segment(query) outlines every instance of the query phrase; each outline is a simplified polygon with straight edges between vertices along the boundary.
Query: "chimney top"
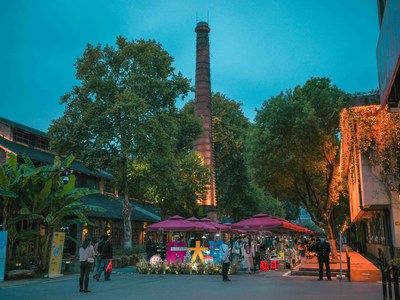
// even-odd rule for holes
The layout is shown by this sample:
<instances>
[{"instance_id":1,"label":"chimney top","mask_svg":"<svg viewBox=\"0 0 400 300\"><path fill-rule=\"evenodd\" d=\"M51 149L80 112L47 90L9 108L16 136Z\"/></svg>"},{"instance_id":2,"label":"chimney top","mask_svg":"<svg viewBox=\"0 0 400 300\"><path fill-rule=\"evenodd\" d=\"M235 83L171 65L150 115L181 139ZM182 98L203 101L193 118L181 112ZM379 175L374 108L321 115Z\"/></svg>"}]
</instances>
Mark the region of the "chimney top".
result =
<instances>
[{"instance_id":1,"label":"chimney top","mask_svg":"<svg viewBox=\"0 0 400 300\"><path fill-rule=\"evenodd\" d=\"M210 32L210 29L207 22L202 21L197 23L197 27L195 29L196 34L197 32L202 31Z\"/></svg>"}]
</instances>

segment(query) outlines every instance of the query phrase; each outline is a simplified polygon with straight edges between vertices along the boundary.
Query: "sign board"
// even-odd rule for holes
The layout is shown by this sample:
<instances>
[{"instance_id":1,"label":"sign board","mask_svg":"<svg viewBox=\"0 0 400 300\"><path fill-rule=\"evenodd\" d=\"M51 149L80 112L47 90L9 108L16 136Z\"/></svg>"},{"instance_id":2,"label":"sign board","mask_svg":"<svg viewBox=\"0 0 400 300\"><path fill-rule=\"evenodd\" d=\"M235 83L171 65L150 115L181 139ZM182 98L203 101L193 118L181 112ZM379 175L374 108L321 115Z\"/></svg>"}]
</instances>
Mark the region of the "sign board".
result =
<instances>
[{"instance_id":1,"label":"sign board","mask_svg":"<svg viewBox=\"0 0 400 300\"><path fill-rule=\"evenodd\" d=\"M221 239L220 241L209 241L209 244L210 256L213 257L213 261L216 263L220 261L219 253L220 251L220 247L222 243Z\"/></svg>"},{"instance_id":2,"label":"sign board","mask_svg":"<svg viewBox=\"0 0 400 300\"><path fill-rule=\"evenodd\" d=\"M203 247L200 245L200 241L196 241L195 244L197 246L193 247L189 247L188 250L193 251L194 251L192 255L191 262L196 262L196 261L198 257L201 262L205 261L204 260L204 256L202 252L204 250L208 250L208 247Z\"/></svg>"},{"instance_id":3,"label":"sign board","mask_svg":"<svg viewBox=\"0 0 400 300\"><path fill-rule=\"evenodd\" d=\"M0 231L0 281L4 281L5 270L6 258L7 238L7 231Z\"/></svg>"},{"instance_id":4,"label":"sign board","mask_svg":"<svg viewBox=\"0 0 400 300\"><path fill-rule=\"evenodd\" d=\"M183 262L186 254L187 249L188 251L187 244L183 241L174 241L172 242L168 242L167 245L167 249L166 256L167 264L170 264L179 261L179 262Z\"/></svg>"},{"instance_id":5,"label":"sign board","mask_svg":"<svg viewBox=\"0 0 400 300\"><path fill-rule=\"evenodd\" d=\"M49 278L63 276L63 274L61 274L61 268L64 246L65 236L65 232L54 232L53 235L51 246L50 254L49 273Z\"/></svg>"}]
</instances>

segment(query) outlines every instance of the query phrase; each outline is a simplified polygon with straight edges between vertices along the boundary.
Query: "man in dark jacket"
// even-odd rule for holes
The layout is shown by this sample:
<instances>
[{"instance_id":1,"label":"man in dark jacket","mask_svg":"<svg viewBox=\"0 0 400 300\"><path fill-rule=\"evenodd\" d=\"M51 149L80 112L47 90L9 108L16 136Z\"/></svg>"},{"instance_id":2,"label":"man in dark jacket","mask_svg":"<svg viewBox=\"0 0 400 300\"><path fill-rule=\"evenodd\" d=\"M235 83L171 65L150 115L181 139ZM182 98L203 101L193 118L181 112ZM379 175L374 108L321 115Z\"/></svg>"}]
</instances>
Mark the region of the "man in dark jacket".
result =
<instances>
[{"instance_id":1,"label":"man in dark jacket","mask_svg":"<svg viewBox=\"0 0 400 300\"><path fill-rule=\"evenodd\" d=\"M329 261L330 257L331 247L330 249L330 244L327 240L325 234L323 234L316 243L315 246L315 253L316 251L318 257L319 271L319 276L318 280L322 280L323 278L323 265L325 264L326 271L326 275L328 280L331 280L331 274Z\"/></svg>"},{"instance_id":2,"label":"man in dark jacket","mask_svg":"<svg viewBox=\"0 0 400 300\"><path fill-rule=\"evenodd\" d=\"M94 275L94 279L99 280L103 271L104 271L105 276L105 280L110 280L110 278L111 272L107 272L106 269L113 256L113 251L111 243L109 240L109 236L107 234L103 234L101 242L98 245L98 246L97 250L100 256L100 262L97 274Z\"/></svg>"}]
</instances>

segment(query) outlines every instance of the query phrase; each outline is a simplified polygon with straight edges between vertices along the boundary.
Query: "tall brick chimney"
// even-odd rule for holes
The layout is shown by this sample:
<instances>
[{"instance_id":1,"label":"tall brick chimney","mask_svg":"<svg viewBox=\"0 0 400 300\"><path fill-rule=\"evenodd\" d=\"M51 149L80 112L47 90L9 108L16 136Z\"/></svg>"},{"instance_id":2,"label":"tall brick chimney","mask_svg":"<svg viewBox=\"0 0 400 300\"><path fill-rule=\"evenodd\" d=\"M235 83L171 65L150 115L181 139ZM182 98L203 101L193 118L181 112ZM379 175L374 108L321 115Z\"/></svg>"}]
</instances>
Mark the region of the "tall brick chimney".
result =
<instances>
[{"instance_id":1,"label":"tall brick chimney","mask_svg":"<svg viewBox=\"0 0 400 300\"><path fill-rule=\"evenodd\" d=\"M197 33L196 46L196 63L195 86L195 102L194 106L195 114L203 119L203 127L204 131L194 143L194 148L203 159L206 164L210 167L212 175L211 175L209 188L206 201L201 204L207 206L212 210L216 205L215 174L214 159L213 136L212 119L211 96L210 67L209 42L209 35L210 29L207 22L198 22L195 31Z\"/></svg>"}]
</instances>

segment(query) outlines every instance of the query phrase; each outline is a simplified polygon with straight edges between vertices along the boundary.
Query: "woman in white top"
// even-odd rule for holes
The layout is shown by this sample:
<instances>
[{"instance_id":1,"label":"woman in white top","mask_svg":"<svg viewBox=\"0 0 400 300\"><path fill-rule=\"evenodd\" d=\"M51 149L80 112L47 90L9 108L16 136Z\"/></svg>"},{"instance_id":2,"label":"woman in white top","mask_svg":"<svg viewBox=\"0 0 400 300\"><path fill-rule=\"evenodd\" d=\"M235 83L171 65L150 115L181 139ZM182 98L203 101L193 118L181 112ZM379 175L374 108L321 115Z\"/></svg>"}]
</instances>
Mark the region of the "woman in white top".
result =
<instances>
[{"instance_id":1,"label":"woman in white top","mask_svg":"<svg viewBox=\"0 0 400 300\"><path fill-rule=\"evenodd\" d=\"M87 236L79 249L80 267L80 279L79 277L80 292L90 292L90 290L88 290L89 279L89 275L92 268L94 262L95 252L93 247L91 244L91 238Z\"/></svg>"},{"instance_id":2,"label":"woman in white top","mask_svg":"<svg viewBox=\"0 0 400 300\"><path fill-rule=\"evenodd\" d=\"M250 239L249 239L246 237L243 243L242 248L243 260L243 264L249 274L251 274L251 273L254 268L254 264L253 259L255 255L254 245L253 244Z\"/></svg>"}]
</instances>

